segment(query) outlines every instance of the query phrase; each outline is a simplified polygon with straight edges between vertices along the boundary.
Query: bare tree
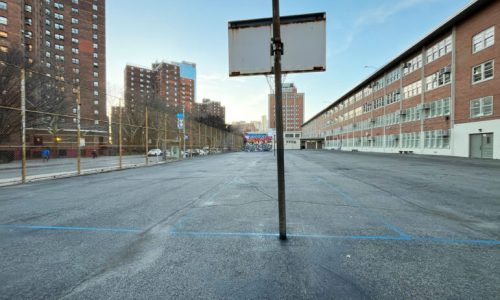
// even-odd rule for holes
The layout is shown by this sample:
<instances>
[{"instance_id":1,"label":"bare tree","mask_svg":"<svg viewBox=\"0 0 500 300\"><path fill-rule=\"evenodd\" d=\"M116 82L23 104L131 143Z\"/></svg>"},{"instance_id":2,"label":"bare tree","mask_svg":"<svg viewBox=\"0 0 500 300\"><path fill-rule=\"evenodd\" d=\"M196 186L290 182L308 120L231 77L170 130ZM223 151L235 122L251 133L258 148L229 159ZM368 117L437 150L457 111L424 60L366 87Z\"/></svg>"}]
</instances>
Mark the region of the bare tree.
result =
<instances>
[{"instance_id":1,"label":"bare tree","mask_svg":"<svg viewBox=\"0 0 500 300\"><path fill-rule=\"evenodd\" d=\"M21 69L25 68L26 109L33 112L26 113L27 126L31 128L52 130L51 128L61 127L60 125L62 118L56 114L64 114L66 105L65 96L65 84L46 75L42 66L37 64L27 64L21 51L17 49L13 49L0 57L0 107L0 142L11 139L10 137L20 134L21 126L21 116L19 111L21 102Z\"/></svg>"}]
</instances>

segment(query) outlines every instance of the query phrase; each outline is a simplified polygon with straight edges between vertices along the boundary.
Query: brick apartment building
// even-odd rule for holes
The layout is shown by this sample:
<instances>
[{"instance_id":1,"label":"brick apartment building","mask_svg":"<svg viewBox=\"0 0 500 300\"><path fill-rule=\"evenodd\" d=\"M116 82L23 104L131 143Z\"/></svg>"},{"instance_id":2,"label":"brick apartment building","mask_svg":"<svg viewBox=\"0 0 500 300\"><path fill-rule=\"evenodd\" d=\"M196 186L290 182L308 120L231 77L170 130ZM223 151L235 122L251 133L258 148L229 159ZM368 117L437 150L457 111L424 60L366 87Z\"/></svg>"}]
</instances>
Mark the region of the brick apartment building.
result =
<instances>
[{"instance_id":1,"label":"brick apartment building","mask_svg":"<svg viewBox=\"0 0 500 300\"><path fill-rule=\"evenodd\" d=\"M292 83L284 83L282 87L282 98L283 120L284 142L284 149L300 149L301 125L304 121L304 93L298 93L296 86ZM269 94L268 100L269 129L276 129L275 95L275 94Z\"/></svg>"},{"instance_id":2,"label":"brick apartment building","mask_svg":"<svg viewBox=\"0 0 500 300\"><path fill-rule=\"evenodd\" d=\"M207 98L204 98L201 103L196 104L196 110L197 110L195 114L196 115L202 118L211 117L216 117L220 124L225 124L225 107L221 105L222 104L218 101L214 101Z\"/></svg>"},{"instance_id":3,"label":"brick apartment building","mask_svg":"<svg viewBox=\"0 0 500 300\"><path fill-rule=\"evenodd\" d=\"M64 93L65 111L60 111L61 114L72 114L76 104L76 96L72 87L80 86L81 95L82 131L92 131L95 137L99 139L99 143L106 143L108 132L106 109L106 66L105 31L105 0L0 0L0 51L5 53L16 49L22 51L28 62L42 67L47 76L58 80L58 85ZM75 128L74 120L66 120L60 126L69 132ZM40 129L35 128L28 132L28 143L32 140L34 135L44 136L45 132L35 132ZM46 142L51 143L50 138L46 138Z\"/></svg>"},{"instance_id":4,"label":"brick apartment building","mask_svg":"<svg viewBox=\"0 0 500 300\"><path fill-rule=\"evenodd\" d=\"M186 111L191 111L195 101L195 84L193 79L180 77L181 67L178 63L157 62L152 64L152 68L141 67L130 65L125 66L125 107L133 109L138 105L145 105L148 100L158 100L167 107L174 108L185 106Z\"/></svg>"},{"instance_id":5,"label":"brick apartment building","mask_svg":"<svg viewBox=\"0 0 500 300\"><path fill-rule=\"evenodd\" d=\"M476 0L421 40L412 46L302 125L303 148L308 139L321 139L327 148L334 149L385 152L409 152L414 153L500 159L500 76L495 76L500 60L500 42L497 31L500 20L500 1Z\"/></svg>"},{"instance_id":6,"label":"brick apartment building","mask_svg":"<svg viewBox=\"0 0 500 300\"><path fill-rule=\"evenodd\" d=\"M283 128L284 132L289 131L301 131L301 125L304 121L304 93L298 93L297 89L293 83L285 83L282 87L282 98L283 120ZM269 128L276 128L275 101L275 94L269 94L268 99L269 124Z\"/></svg>"}]
</instances>

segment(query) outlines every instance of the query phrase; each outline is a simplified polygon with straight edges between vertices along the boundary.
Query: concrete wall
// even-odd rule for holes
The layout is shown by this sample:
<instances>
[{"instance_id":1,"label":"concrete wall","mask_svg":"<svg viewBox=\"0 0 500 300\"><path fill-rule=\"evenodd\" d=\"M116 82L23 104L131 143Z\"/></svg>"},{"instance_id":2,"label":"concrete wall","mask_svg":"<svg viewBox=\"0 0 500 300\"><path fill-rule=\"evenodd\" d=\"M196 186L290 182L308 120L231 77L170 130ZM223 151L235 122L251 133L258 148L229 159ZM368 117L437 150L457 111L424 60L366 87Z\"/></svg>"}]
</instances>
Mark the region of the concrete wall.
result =
<instances>
[{"instance_id":1,"label":"concrete wall","mask_svg":"<svg viewBox=\"0 0 500 300\"><path fill-rule=\"evenodd\" d=\"M493 159L500 159L500 120L489 120L487 121L483 121L471 123L467 123L459 124L455 125L453 133L453 149L454 151L453 155L458 156L465 157L469 157L469 134L488 133L493 133Z\"/></svg>"}]
</instances>

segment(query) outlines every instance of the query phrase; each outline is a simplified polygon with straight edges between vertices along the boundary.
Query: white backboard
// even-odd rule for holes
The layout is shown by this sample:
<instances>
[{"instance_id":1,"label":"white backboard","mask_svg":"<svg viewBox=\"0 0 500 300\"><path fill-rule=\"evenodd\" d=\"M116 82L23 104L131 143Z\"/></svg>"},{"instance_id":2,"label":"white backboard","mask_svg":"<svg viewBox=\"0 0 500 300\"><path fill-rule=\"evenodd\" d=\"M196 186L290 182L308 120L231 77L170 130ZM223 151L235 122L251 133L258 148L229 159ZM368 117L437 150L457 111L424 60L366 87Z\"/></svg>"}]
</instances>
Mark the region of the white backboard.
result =
<instances>
[{"instance_id":1,"label":"white backboard","mask_svg":"<svg viewBox=\"0 0 500 300\"><path fill-rule=\"evenodd\" d=\"M282 73L289 73L326 71L326 13L316 13L303 15L285 16L280 18L281 35L284 51L282 58ZM228 39L229 47L229 76L240 76L266 74L273 74L274 58L271 54L272 18L263 19L232 21L228 23L229 33Z\"/></svg>"}]
</instances>

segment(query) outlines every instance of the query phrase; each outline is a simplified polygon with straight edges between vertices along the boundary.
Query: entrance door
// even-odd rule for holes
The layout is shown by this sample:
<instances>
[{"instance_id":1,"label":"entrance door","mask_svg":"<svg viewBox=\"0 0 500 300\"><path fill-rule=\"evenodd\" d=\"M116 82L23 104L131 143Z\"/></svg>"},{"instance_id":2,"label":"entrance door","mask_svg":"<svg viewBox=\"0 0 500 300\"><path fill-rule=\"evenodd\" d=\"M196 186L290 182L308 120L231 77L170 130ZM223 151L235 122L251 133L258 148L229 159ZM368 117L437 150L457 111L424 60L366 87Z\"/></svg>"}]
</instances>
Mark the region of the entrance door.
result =
<instances>
[{"instance_id":1,"label":"entrance door","mask_svg":"<svg viewBox=\"0 0 500 300\"><path fill-rule=\"evenodd\" d=\"M470 158L493 158L493 133L487 133L483 134L470 134Z\"/></svg>"}]
</instances>

